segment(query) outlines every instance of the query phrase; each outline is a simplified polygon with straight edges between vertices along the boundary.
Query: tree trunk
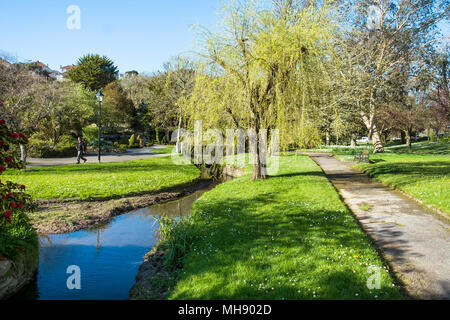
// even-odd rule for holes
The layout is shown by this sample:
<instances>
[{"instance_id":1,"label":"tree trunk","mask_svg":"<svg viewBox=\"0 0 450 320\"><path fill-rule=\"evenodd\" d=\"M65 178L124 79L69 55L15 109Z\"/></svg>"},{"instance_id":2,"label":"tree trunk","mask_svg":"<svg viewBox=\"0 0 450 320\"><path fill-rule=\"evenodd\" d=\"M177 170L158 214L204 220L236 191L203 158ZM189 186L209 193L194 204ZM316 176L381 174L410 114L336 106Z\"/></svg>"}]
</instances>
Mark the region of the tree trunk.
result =
<instances>
[{"instance_id":1,"label":"tree trunk","mask_svg":"<svg viewBox=\"0 0 450 320\"><path fill-rule=\"evenodd\" d=\"M401 131L401 144L406 144L406 135L404 131Z\"/></svg>"},{"instance_id":2,"label":"tree trunk","mask_svg":"<svg viewBox=\"0 0 450 320\"><path fill-rule=\"evenodd\" d=\"M326 132L326 146L329 146L330 144L330 134L328 130Z\"/></svg>"},{"instance_id":3,"label":"tree trunk","mask_svg":"<svg viewBox=\"0 0 450 320\"><path fill-rule=\"evenodd\" d=\"M411 150L412 148L411 134L412 133L408 130L405 131L406 137L406 143L409 149Z\"/></svg>"},{"instance_id":4,"label":"tree trunk","mask_svg":"<svg viewBox=\"0 0 450 320\"><path fill-rule=\"evenodd\" d=\"M374 147L374 153L383 153L384 151L384 149L379 132L377 131L379 130L375 130L372 135L372 139Z\"/></svg>"},{"instance_id":5,"label":"tree trunk","mask_svg":"<svg viewBox=\"0 0 450 320\"><path fill-rule=\"evenodd\" d=\"M267 163L267 142L268 141L263 141L263 137L260 134L260 127L258 119L255 124L256 130L254 130L252 134L249 134L249 150L250 154L253 158L252 171L252 180L262 180L266 179L267 173L266 165ZM265 139L267 140L267 135Z\"/></svg>"},{"instance_id":6,"label":"tree trunk","mask_svg":"<svg viewBox=\"0 0 450 320\"><path fill-rule=\"evenodd\" d=\"M252 166L252 180L262 180L266 179L267 173L266 169L266 165L261 163L260 158L259 152L257 152L256 154L255 152L254 162Z\"/></svg>"},{"instance_id":7,"label":"tree trunk","mask_svg":"<svg viewBox=\"0 0 450 320\"><path fill-rule=\"evenodd\" d=\"M27 153L26 146L24 144L20 144L21 157L21 161L25 164L27 159Z\"/></svg>"},{"instance_id":8,"label":"tree trunk","mask_svg":"<svg viewBox=\"0 0 450 320\"><path fill-rule=\"evenodd\" d=\"M170 130L166 130L165 133L165 137L167 145L170 141Z\"/></svg>"},{"instance_id":9,"label":"tree trunk","mask_svg":"<svg viewBox=\"0 0 450 320\"><path fill-rule=\"evenodd\" d=\"M177 137L176 148L176 153L180 153L181 151L179 142L180 140L180 134L182 118L182 110L180 107L180 113L178 127Z\"/></svg>"},{"instance_id":10,"label":"tree trunk","mask_svg":"<svg viewBox=\"0 0 450 320\"><path fill-rule=\"evenodd\" d=\"M372 113L369 119L363 112L362 115L362 119L369 131L369 137L372 139L374 147L374 153L383 153L384 149L380 134L377 127L376 126L375 119L375 115L376 114Z\"/></svg>"},{"instance_id":11,"label":"tree trunk","mask_svg":"<svg viewBox=\"0 0 450 320\"><path fill-rule=\"evenodd\" d=\"M356 139L356 134L352 134L351 139L351 147L355 147L357 146Z\"/></svg>"}]
</instances>

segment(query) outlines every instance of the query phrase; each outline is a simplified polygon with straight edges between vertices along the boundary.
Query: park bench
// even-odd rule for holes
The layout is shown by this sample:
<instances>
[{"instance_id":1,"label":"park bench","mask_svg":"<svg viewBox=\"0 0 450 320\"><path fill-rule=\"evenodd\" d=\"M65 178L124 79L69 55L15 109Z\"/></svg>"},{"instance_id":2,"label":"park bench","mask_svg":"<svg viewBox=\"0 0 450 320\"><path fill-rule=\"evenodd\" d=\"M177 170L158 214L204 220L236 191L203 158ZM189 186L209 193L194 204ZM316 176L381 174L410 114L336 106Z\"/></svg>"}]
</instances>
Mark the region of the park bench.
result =
<instances>
[{"instance_id":1,"label":"park bench","mask_svg":"<svg viewBox=\"0 0 450 320\"><path fill-rule=\"evenodd\" d=\"M370 151L368 150L364 150L364 151L359 153L355 155L354 160L354 161L363 162L369 163L370 161L369 157L370 153Z\"/></svg>"}]
</instances>

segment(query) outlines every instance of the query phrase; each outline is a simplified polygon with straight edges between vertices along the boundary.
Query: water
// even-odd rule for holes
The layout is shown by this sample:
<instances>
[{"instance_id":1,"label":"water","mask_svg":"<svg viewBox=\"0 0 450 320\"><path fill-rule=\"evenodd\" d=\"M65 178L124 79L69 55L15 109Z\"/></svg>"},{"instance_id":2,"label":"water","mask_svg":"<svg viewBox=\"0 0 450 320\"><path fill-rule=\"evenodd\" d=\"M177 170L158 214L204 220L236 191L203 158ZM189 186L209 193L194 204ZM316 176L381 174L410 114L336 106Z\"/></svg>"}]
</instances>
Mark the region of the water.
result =
<instances>
[{"instance_id":1,"label":"water","mask_svg":"<svg viewBox=\"0 0 450 320\"><path fill-rule=\"evenodd\" d=\"M196 192L179 200L153 206L149 208L139 210L117 217L106 225L93 229L66 234L45 236L40 238L41 243L39 269L36 280L20 294L15 298L21 300L122 300L127 299L130 288L134 285L137 273L144 256L158 241L158 232L159 226L154 217L161 216L182 217L190 214L193 202L199 198L208 188ZM66 273L68 267L73 265L78 266L81 272L81 290L68 290L67 285L67 280L72 274Z\"/></svg>"}]
</instances>

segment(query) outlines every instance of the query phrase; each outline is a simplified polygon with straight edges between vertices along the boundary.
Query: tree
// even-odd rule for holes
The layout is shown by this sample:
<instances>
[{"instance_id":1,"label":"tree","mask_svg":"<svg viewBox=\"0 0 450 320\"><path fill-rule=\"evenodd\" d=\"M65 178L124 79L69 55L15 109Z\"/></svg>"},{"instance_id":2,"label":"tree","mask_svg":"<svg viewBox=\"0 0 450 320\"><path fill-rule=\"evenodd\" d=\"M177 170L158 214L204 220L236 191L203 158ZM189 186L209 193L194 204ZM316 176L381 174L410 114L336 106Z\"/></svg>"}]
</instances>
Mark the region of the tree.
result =
<instances>
[{"instance_id":1,"label":"tree","mask_svg":"<svg viewBox=\"0 0 450 320\"><path fill-rule=\"evenodd\" d=\"M118 70L113 61L107 57L96 54L88 54L78 59L76 67L67 72L67 77L73 81L78 83L82 83L84 87L89 89L94 92L104 88L108 84L116 79L118 75Z\"/></svg>"},{"instance_id":2,"label":"tree","mask_svg":"<svg viewBox=\"0 0 450 320\"><path fill-rule=\"evenodd\" d=\"M190 96L193 90L195 79L195 66L188 59L181 57L176 57L164 64L164 69L163 73L159 74L159 78L164 82L164 86L157 91L159 94L159 99L153 100L161 103L151 104L149 109L153 116L154 122L157 127L162 128L166 131L166 137L169 138L168 133L178 125L177 150L179 153L180 149L179 142L180 138L179 134L180 132L183 115L182 105Z\"/></svg>"},{"instance_id":3,"label":"tree","mask_svg":"<svg viewBox=\"0 0 450 320\"><path fill-rule=\"evenodd\" d=\"M116 121L129 127L134 129L135 132L138 128L138 124L137 113L132 101L128 98L126 93L118 81L115 81L108 84L103 91L105 98L104 107L105 109L109 108L111 113Z\"/></svg>"},{"instance_id":4,"label":"tree","mask_svg":"<svg viewBox=\"0 0 450 320\"><path fill-rule=\"evenodd\" d=\"M78 136L82 136L82 129L89 124L96 121L96 108L97 106L95 96L81 85L70 81L63 82L54 82L42 89L42 95L47 96L48 105L47 107L48 113L39 123L37 137L49 142L52 147L56 147L62 138L71 134Z\"/></svg>"},{"instance_id":5,"label":"tree","mask_svg":"<svg viewBox=\"0 0 450 320\"><path fill-rule=\"evenodd\" d=\"M45 90L45 86L49 84L48 80L34 73L29 71L20 64L0 64L0 113L12 129L16 131L24 131L31 127L35 127L41 120L47 116L49 112L48 107L51 100L51 93ZM26 162L26 149L24 144L20 144L22 162Z\"/></svg>"},{"instance_id":6,"label":"tree","mask_svg":"<svg viewBox=\"0 0 450 320\"><path fill-rule=\"evenodd\" d=\"M301 139L306 145L313 140L320 140L319 133L314 124L312 112L312 96L317 97L317 88L326 72L323 62L327 57L327 43L332 33L332 29L329 19L328 5L303 5L294 1L277 1L273 10L248 4L236 5L228 8L223 32L218 34L206 32L204 36L204 51L201 55L205 61L205 68L198 73L193 94L186 107L192 120L203 119L205 127L225 129L230 124L238 128L249 129L254 133L253 139L257 139L263 129L280 128L280 140L286 144ZM252 180L263 179L267 176L266 165L266 151L257 147L252 160ZM260 139L260 146L264 144Z\"/></svg>"},{"instance_id":7,"label":"tree","mask_svg":"<svg viewBox=\"0 0 450 320\"><path fill-rule=\"evenodd\" d=\"M444 128L450 123L450 85L449 81L450 77L450 70L449 66L450 64L448 50L448 46L446 46L443 51L443 52L435 54L429 64L430 69L434 71L430 92L427 98L428 106L428 120L427 125L432 128L436 136Z\"/></svg>"},{"instance_id":8,"label":"tree","mask_svg":"<svg viewBox=\"0 0 450 320\"><path fill-rule=\"evenodd\" d=\"M354 24L354 28L349 32L344 31L345 35L340 46L343 64L338 65L340 79L346 88L341 98L354 106L355 112L360 115L372 138L375 152L383 152L384 150L379 128L380 124L377 118L378 111L385 102L385 93L391 89L390 82L395 73L409 70L408 65L420 63L420 53L432 50L432 46L437 37L436 25L443 18L448 17L449 5L447 0L432 1L428 0L400 0L396 1L384 0L359 0L350 1L351 5L344 8L347 13L344 18ZM373 21L367 19L374 5L378 13Z\"/></svg>"},{"instance_id":9,"label":"tree","mask_svg":"<svg viewBox=\"0 0 450 320\"><path fill-rule=\"evenodd\" d=\"M126 99L132 102L132 105L127 105L130 109L128 113L128 117L129 125L137 135L138 131L143 131L148 126L147 105L152 99L150 84L150 77L142 75L135 75L130 77L126 77L120 80L119 84L121 88L126 95Z\"/></svg>"}]
</instances>

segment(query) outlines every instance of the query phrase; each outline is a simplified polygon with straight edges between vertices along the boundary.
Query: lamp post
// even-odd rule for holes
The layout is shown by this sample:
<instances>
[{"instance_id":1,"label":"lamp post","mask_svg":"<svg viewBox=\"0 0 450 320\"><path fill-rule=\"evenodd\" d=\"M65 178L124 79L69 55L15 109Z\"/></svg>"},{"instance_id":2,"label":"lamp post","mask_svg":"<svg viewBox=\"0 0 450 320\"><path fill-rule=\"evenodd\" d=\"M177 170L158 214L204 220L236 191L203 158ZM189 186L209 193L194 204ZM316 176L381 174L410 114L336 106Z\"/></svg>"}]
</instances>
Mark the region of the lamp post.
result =
<instances>
[{"instance_id":1,"label":"lamp post","mask_svg":"<svg viewBox=\"0 0 450 320\"><path fill-rule=\"evenodd\" d=\"M103 100L104 95L103 95L101 90L99 90L96 95L97 99L99 103L98 118L98 161L100 164L101 160L101 104Z\"/></svg>"}]
</instances>

